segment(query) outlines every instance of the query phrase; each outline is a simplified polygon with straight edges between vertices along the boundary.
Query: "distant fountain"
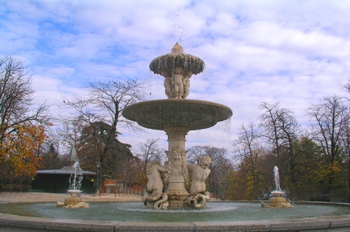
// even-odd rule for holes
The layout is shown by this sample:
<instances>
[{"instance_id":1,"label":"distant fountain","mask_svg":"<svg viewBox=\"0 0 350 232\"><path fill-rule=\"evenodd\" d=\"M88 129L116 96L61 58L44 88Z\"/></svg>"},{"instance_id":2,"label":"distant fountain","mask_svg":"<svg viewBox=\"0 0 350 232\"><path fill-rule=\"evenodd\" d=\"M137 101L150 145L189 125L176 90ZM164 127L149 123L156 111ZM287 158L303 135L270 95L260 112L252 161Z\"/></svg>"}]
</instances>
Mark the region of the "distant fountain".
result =
<instances>
[{"instance_id":1,"label":"distant fountain","mask_svg":"<svg viewBox=\"0 0 350 232\"><path fill-rule=\"evenodd\" d=\"M280 183L279 171L277 166L274 166L274 171L273 169L274 175L274 177L276 189L275 192L281 192Z\"/></svg>"},{"instance_id":2,"label":"distant fountain","mask_svg":"<svg viewBox=\"0 0 350 232\"><path fill-rule=\"evenodd\" d=\"M168 159L164 168L158 163L152 163L147 168L147 176L149 180L147 186L147 193L144 197L144 203L150 208L161 209L186 207L190 206L196 208L205 207L207 199L210 199L210 193L205 190L205 181L210 173L209 166L212 160L208 157L203 157L200 161L200 165L187 165L186 158L185 142L187 133L192 130L198 130L208 128L214 126L217 122L225 120L231 117L232 113L231 109L223 105L211 102L198 100L190 100L186 99L189 94L190 82L191 77L202 72L205 66L204 62L200 58L185 53L179 43L176 43L169 54L157 57L149 65L151 71L164 77L164 81L165 93L168 99L142 102L131 105L125 108L122 113L124 117L130 120L135 121L141 126L151 129L161 130L165 131L168 137L168 151L166 151ZM190 180L189 169L192 171L192 180ZM177 34L181 31L177 27Z\"/></svg>"},{"instance_id":3,"label":"distant fountain","mask_svg":"<svg viewBox=\"0 0 350 232\"><path fill-rule=\"evenodd\" d=\"M81 171L79 162L75 162L72 167L72 172L69 181L69 189L67 192L71 194L71 197L67 198L65 198L63 202L58 201L57 203L57 207L76 208L88 208L88 204L84 202L82 202L82 199L78 196L82 191L80 190L82 181L83 180L82 169Z\"/></svg>"},{"instance_id":4,"label":"distant fountain","mask_svg":"<svg viewBox=\"0 0 350 232\"><path fill-rule=\"evenodd\" d=\"M262 206L267 208L271 207L278 208L292 208L292 206L289 201L288 203L286 198L282 197L283 196L285 192L283 191L281 191L280 185L280 181L278 167L276 166L274 166L274 171L273 169L274 174L274 178L276 187L276 190L271 192L272 197L269 200L268 204L261 202L261 204Z\"/></svg>"}]
</instances>

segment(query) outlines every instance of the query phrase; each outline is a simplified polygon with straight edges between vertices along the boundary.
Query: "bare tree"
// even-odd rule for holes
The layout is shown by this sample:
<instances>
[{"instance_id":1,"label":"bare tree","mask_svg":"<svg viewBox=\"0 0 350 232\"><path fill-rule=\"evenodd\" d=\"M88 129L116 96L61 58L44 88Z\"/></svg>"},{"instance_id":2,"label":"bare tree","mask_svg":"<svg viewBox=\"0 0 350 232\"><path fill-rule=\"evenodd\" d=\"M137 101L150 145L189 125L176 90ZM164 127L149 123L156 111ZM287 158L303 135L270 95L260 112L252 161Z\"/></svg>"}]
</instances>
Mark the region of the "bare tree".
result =
<instances>
[{"instance_id":1,"label":"bare tree","mask_svg":"<svg viewBox=\"0 0 350 232\"><path fill-rule=\"evenodd\" d=\"M200 158L207 155L207 150L209 150L209 147L207 146L195 146L188 149L187 156L187 162L191 164L195 164L199 165Z\"/></svg>"},{"instance_id":2,"label":"bare tree","mask_svg":"<svg viewBox=\"0 0 350 232\"><path fill-rule=\"evenodd\" d=\"M70 118L64 117L62 116L60 120L61 124L61 126L57 131L60 141L60 142L65 149L62 152L62 154L68 154L68 153L72 147L76 145L77 141L78 141L83 129L87 124L84 120L80 120L80 118L78 117Z\"/></svg>"},{"instance_id":3,"label":"bare tree","mask_svg":"<svg viewBox=\"0 0 350 232\"><path fill-rule=\"evenodd\" d=\"M227 198L229 188L231 179L230 178L233 171L233 166L231 162L228 158L226 158L227 151L225 151L225 155L223 156L216 156L216 160L212 162L211 168L212 172L209 179L209 190L221 199L224 200ZM222 149L221 152L223 151Z\"/></svg>"},{"instance_id":4,"label":"bare tree","mask_svg":"<svg viewBox=\"0 0 350 232\"><path fill-rule=\"evenodd\" d=\"M250 178L252 177L253 183L253 191L250 191L254 194L257 194L260 190L261 184L260 186L260 181L261 171L259 166L260 156L263 154L262 149L261 133L261 129L257 127L252 123L246 127L242 124L239 135L238 139L234 141L234 152L240 159L243 163L247 165L249 170L247 172ZM254 198L253 196L250 197Z\"/></svg>"},{"instance_id":5,"label":"bare tree","mask_svg":"<svg viewBox=\"0 0 350 232\"><path fill-rule=\"evenodd\" d=\"M332 167L336 162L342 163L342 139L347 139L344 133L347 133L349 120L348 107L344 103L342 98L337 96L333 96L331 97L325 97L322 103L313 105L308 109L308 114L310 117L315 134L315 139L321 147L325 158L329 166L330 173L328 175L328 193L331 189L333 184L334 178L335 173Z\"/></svg>"},{"instance_id":6,"label":"bare tree","mask_svg":"<svg viewBox=\"0 0 350 232\"><path fill-rule=\"evenodd\" d=\"M348 82L345 84L341 86L344 88L350 93L350 78L349 76ZM346 99L350 100L349 98Z\"/></svg>"},{"instance_id":7,"label":"bare tree","mask_svg":"<svg viewBox=\"0 0 350 232\"><path fill-rule=\"evenodd\" d=\"M132 157L128 157L121 161L120 163L120 167L114 170L115 173L114 176L118 176L118 179L123 181L123 182L126 186L130 187L135 184L145 186L146 184L146 180L147 178L143 170L143 161L138 158L138 157L134 156Z\"/></svg>"},{"instance_id":8,"label":"bare tree","mask_svg":"<svg viewBox=\"0 0 350 232\"><path fill-rule=\"evenodd\" d=\"M279 119L278 115L279 109L279 103L277 103L270 105L265 102L262 102L259 108L265 111L260 117L260 122L261 122L260 126L264 129L264 137L267 139L268 143L272 144L275 150L275 153L277 157L281 156L281 152L283 141L281 138L281 135L282 131L279 124Z\"/></svg>"},{"instance_id":9,"label":"bare tree","mask_svg":"<svg viewBox=\"0 0 350 232\"><path fill-rule=\"evenodd\" d=\"M264 129L263 135L268 141L274 145L275 153L277 157L288 156L290 161L293 162L293 158L295 155L294 143L299 140L297 139L301 133L300 126L292 111L284 108L280 108L278 103L271 105L266 104L268 103L262 103L260 108L266 110L260 117L261 125Z\"/></svg>"},{"instance_id":10,"label":"bare tree","mask_svg":"<svg viewBox=\"0 0 350 232\"><path fill-rule=\"evenodd\" d=\"M289 184L291 189L291 194L293 194L293 190L297 185L297 175L296 171L298 166L306 164L300 160L300 156L305 154L305 149L309 148L309 143L312 142L309 134L302 130L293 112L287 109L279 107L278 103L269 106L267 103L262 103L261 108L266 111L260 116L261 124L265 130L264 131L264 135L273 146L276 155L278 159L275 160L276 164L282 168L279 170L285 170L285 173L281 172L281 175L288 175ZM304 138L302 143L300 142L300 138Z\"/></svg>"},{"instance_id":11,"label":"bare tree","mask_svg":"<svg viewBox=\"0 0 350 232\"><path fill-rule=\"evenodd\" d=\"M43 104L33 111L33 92L31 85L31 76L28 76L27 69L22 62L11 57L8 57L0 59L0 126L0 142L4 139L6 134L15 133L18 126L24 123L32 123L36 122L41 123L45 123L49 120L47 113L48 105Z\"/></svg>"},{"instance_id":12,"label":"bare tree","mask_svg":"<svg viewBox=\"0 0 350 232\"><path fill-rule=\"evenodd\" d=\"M98 157L98 162L100 163L99 174L99 190L102 185L105 170L107 169L108 163L106 158L113 141L114 141L119 133L117 130L117 126L121 123L135 128L134 124L122 117L122 111L129 105L142 100L143 96L143 92L142 83L138 81L129 81L121 80L117 81L111 80L103 82L101 81L93 83L89 83L89 86L87 90L87 97L74 101L64 101L78 113L74 120L79 120L92 129L92 134L95 141L95 150ZM101 125L99 122L109 125L107 130L104 129L105 136L99 136L99 132L103 132L96 126ZM104 141L100 141L102 137Z\"/></svg>"},{"instance_id":13,"label":"bare tree","mask_svg":"<svg viewBox=\"0 0 350 232\"><path fill-rule=\"evenodd\" d=\"M343 155L346 161L348 170L349 174L350 172L350 120L344 120L344 126L343 133L341 133L341 141L343 149ZM348 80L348 82L343 86L350 94L350 76ZM347 109L347 114L346 118L350 119L350 108ZM346 98L349 100L350 102L350 98ZM350 182L349 185L350 187Z\"/></svg>"},{"instance_id":14,"label":"bare tree","mask_svg":"<svg viewBox=\"0 0 350 232\"><path fill-rule=\"evenodd\" d=\"M262 146L261 137L261 133L260 128L258 128L252 123L247 126L246 128L243 123L240 129L239 136L237 140L235 140L233 144L235 149L234 150L236 155L237 155L241 158L247 158L251 160L251 163L252 167L255 166L255 160L257 160L257 157L258 153L253 151L261 150Z\"/></svg>"},{"instance_id":15,"label":"bare tree","mask_svg":"<svg viewBox=\"0 0 350 232\"><path fill-rule=\"evenodd\" d=\"M342 151L343 156L348 166L348 170L350 170L350 120L346 120L344 124L343 131L343 133L341 133L341 137ZM350 119L350 115L346 116Z\"/></svg>"},{"instance_id":16,"label":"bare tree","mask_svg":"<svg viewBox=\"0 0 350 232\"><path fill-rule=\"evenodd\" d=\"M348 110L347 105L346 107L341 97L336 96L331 97L325 97L322 103L313 105L308 109L308 114L312 122L312 126L316 134L315 138L318 142L322 149L330 164L332 164L339 158L341 153L340 146L342 135L346 127L347 123L349 119Z\"/></svg>"},{"instance_id":17,"label":"bare tree","mask_svg":"<svg viewBox=\"0 0 350 232\"><path fill-rule=\"evenodd\" d=\"M160 140L159 139L155 139L151 138L153 139L149 139L144 143L139 144L139 149L141 153L137 154L137 155L144 163L144 172L147 164L148 163L153 160L161 161L164 156L163 154L163 150L159 148L158 144L156 143Z\"/></svg>"},{"instance_id":18,"label":"bare tree","mask_svg":"<svg viewBox=\"0 0 350 232\"><path fill-rule=\"evenodd\" d=\"M297 165L296 158L299 153L299 150L297 153L296 148L296 142L298 141L298 137L300 133L300 128L299 124L291 111L283 108L276 112L277 114L280 129L282 133L280 134L285 150L285 155L284 159L287 161L288 165L289 174L292 186L296 183L295 173L296 165Z\"/></svg>"}]
</instances>

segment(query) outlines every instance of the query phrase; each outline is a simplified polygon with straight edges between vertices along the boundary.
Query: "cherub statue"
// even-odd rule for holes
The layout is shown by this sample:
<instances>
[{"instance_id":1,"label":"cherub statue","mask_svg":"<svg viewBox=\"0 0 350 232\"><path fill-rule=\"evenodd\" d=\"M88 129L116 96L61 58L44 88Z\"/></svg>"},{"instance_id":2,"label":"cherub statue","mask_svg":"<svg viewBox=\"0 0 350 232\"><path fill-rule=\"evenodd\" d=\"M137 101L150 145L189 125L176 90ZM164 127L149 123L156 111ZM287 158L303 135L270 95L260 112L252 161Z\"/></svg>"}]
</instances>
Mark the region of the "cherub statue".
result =
<instances>
[{"instance_id":1,"label":"cherub statue","mask_svg":"<svg viewBox=\"0 0 350 232\"><path fill-rule=\"evenodd\" d=\"M193 73L189 71L189 72L186 73L184 77L183 83L184 87L183 89L184 89L183 99L186 99L189 94L190 83L190 79L193 74Z\"/></svg>"},{"instance_id":2,"label":"cherub statue","mask_svg":"<svg viewBox=\"0 0 350 232\"><path fill-rule=\"evenodd\" d=\"M192 175L192 183L190 191L191 195L195 195L199 193L205 193L206 189L205 181L211 172L208 168L211 163L211 159L209 156L205 156L200 159L199 164L200 165L194 164L192 164L187 167L192 170L193 174Z\"/></svg>"},{"instance_id":3,"label":"cherub statue","mask_svg":"<svg viewBox=\"0 0 350 232\"><path fill-rule=\"evenodd\" d=\"M185 73L184 69L181 67L175 67L173 75L170 75L168 71L165 70L161 71L161 75L166 79L164 81L165 93L169 100L170 99L181 99L181 98L185 99L189 94L190 83L190 79L193 74L191 71L189 71Z\"/></svg>"},{"instance_id":4,"label":"cherub statue","mask_svg":"<svg viewBox=\"0 0 350 232\"><path fill-rule=\"evenodd\" d=\"M172 78L168 73L167 71L162 71L161 74L164 78L165 76L164 85L165 89L165 93L168 98L168 99L172 99L173 98L172 83Z\"/></svg>"},{"instance_id":5,"label":"cherub statue","mask_svg":"<svg viewBox=\"0 0 350 232\"><path fill-rule=\"evenodd\" d=\"M211 158L207 156L205 156L200 159L199 164L200 165L194 164L192 164L187 167L192 170L193 173L192 178L192 183L190 191L191 195L187 198L186 203L195 207L196 208L201 208L205 206L206 205L206 201L210 199L210 193L206 191L205 181L209 175L211 171L208 168L211 163Z\"/></svg>"},{"instance_id":6,"label":"cherub statue","mask_svg":"<svg viewBox=\"0 0 350 232\"><path fill-rule=\"evenodd\" d=\"M172 84L174 87L174 98L176 99L180 99L183 97L184 89L184 69L180 67L176 67L174 71L174 73L172 77Z\"/></svg>"},{"instance_id":7,"label":"cherub statue","mask_svg":"<svg viewBox=\"0 0 350 232\"><path fill-rule=\"evenodd\" d=\"M146 173L148 178L147 187L147 192L151 195L146 198L149 200L155 200L159 198L162 193L163 189L163 182L161 178L161 172L167 172L167 169L166 169L161 166L160 165L159 161L153 160L155 161L150 161L146 166Z\"/></svg>"}]
</instances>

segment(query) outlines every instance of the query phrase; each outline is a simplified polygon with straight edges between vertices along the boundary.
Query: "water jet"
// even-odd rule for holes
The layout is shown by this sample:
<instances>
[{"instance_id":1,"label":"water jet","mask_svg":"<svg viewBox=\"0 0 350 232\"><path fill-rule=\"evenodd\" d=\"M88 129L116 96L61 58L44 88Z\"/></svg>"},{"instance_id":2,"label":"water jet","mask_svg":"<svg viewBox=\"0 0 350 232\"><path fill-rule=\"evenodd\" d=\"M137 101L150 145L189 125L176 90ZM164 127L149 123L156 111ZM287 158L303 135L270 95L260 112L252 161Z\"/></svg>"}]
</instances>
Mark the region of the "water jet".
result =
<instances>
[{"instance_id":1,"label":"water jet","mask_svg":"<svg viewBox=\"0 0 350 232\"><path fill-rule=\"evenodd\" d=\"M275 208L291 208L293 207L290 202L288 202L286 198L282 196L286 193L285 192L281 190L280 185L279 171L277 166L274 166L274 171L273 169L274 175L274 177L276 188L277 189L271 192L271 196L267 204L263 202L261 202L262 207L268 208L272 207Z\"/></svg>"},{"instance_id":2,"label":"water jet","mask_svg":"<svg viewBox=\"0 0 350 232\"><path fill-rule=\"evenodd\" d=\"M71 176L69 180L69 190L67 191L71 196L67 198L64 199L64 202L57 201L57 207L72 208L87 208L90 206L86 203L81 201L83 200L78 196L82 191L80 190L82 179L83 181L83 175L82 175L79 162L75 162L72 167L72 171Z\"/></svg>"}]
</instances>

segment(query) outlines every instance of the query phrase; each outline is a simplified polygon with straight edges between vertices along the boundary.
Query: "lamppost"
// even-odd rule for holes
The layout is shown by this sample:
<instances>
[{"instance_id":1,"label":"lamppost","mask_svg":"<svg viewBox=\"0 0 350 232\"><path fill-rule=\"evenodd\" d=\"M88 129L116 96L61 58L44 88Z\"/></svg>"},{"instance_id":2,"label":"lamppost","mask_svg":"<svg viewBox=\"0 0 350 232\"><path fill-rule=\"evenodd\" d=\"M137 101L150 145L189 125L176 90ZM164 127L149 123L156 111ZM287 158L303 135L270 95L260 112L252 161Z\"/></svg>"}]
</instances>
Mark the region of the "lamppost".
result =
<instances>
[{"instance_id":1,"label":"lamppost","mask_svg":"<svg viewBox=\"0 0 350 232\"><path fill-rule=\"evenodd\" d=\"M130 172L129 185L129 186L130 191L129 194L133 194L132 181L133 175L133 171L131 168Z\"/></svg>"},{"instance_id":2,"label":"lamppost","mask_svg":"<svg viewBox=\"0 0 350 232\"><path fill-rule=\"evenodd\" d=\"M342 170L342 174L344 175L345 186L346 194L346 202L349 202L349 195L348 191L347 176L347 170L343 169L345 170Z\"/></svg>"},{"instance_id":3,"label":"lamppost","mask_svg":"<svg viewBox=\"0 0 350 232\"><path fill-rule=\"evenodd\" d=\"M99 187L99 180L100 166L100 162L96 162L97 172L96 184L97 186L97 194L100 194Z\"/></svg>"}]
</instances>

